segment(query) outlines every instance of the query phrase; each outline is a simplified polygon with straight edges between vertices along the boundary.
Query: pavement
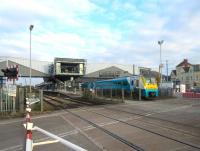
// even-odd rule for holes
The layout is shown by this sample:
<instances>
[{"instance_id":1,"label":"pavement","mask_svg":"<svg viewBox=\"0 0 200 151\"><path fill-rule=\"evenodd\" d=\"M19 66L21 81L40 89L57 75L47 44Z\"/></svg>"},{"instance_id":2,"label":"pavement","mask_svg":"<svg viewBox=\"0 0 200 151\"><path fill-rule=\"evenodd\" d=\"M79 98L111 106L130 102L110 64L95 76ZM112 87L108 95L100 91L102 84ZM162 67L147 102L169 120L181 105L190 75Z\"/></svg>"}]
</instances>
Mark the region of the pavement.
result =
<instances>
[{"instance_id":1,"label":"pavement","mask_svg":"<svg viewBox=\"0 0 200 151\"><path fill-rule=\"evenodd\" d=\"M93 106L91 107L83 107L74 109L66 110L58 111L47 114L32 117L33 124L37 126L61 137L90 151L98 151L102 150L113 151L130 151L134 149L115 138L107 134L101 130L73 115L70 112L72 112L90 121L124 139L132 143L146 151L191 151L200 150L200 99L189 99L177 98L175 99L171 99L148 101L150 100L142 101L126 101L122 104ZM16 118L18 119L2 120L0 122L0 151L12 151L23 150L25 134L24 128L22 125L25 118ZM35 144L32 151L53 151L57 150L62 151L67 151L71 150L59 142L57 142L37 131L33 131L33 140Z\"/></svg>"}]
</instances>

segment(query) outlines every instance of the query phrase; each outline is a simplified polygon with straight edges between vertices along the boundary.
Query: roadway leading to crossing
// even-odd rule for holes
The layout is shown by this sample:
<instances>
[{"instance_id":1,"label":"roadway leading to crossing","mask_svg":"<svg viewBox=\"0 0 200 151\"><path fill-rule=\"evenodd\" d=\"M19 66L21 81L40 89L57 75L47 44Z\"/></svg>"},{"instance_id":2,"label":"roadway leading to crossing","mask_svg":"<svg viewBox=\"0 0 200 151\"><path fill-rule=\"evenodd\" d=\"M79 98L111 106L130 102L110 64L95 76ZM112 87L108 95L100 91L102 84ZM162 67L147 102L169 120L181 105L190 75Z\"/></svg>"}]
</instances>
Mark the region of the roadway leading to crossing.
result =
<instances>
[{"instance_id":1,"label":"roadway leading to crossing","mask_svg":"<svg viewBox=\"0 0 200 151\"><path fill-rule=\"evenodd\" d=\"M170 99L151 101L127 101L123 104L111 105L105 105L89 107L85 107L74 109L58 111L48 114L32 117L33 124L39 127L59 136L80 146L88 150L96 151L101 150L126 150L124 151L135 150L130 146L134 145L146 151L157 150L169 151L176 150L200 150L200 100L195 99L191 100L184 99L178 98L180 99ZM17 118L19 119L5 120L0 120L0 151L6 151L23 150L24 138L24 129L22 125L25 118ZM51 139L37 131L33 131L33 139L37 146L34 146L33 151L53 151L57 150L61 151L70 150L63 145ZM95 124L118 137L118 138L108 134L91 124L91 122ZM132 144L128 145L119 139L120 138Z\"/></svg>"}]
</instances>

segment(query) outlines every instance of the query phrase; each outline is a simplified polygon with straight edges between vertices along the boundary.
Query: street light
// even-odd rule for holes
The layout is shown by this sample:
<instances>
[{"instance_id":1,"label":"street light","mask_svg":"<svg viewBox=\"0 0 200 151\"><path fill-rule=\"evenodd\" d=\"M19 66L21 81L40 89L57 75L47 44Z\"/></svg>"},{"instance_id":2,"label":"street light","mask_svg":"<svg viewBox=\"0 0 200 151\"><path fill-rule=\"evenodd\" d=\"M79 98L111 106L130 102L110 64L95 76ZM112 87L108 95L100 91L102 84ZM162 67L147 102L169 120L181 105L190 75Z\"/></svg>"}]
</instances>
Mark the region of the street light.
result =
<instances>
[{"instance_id":1,"label":"street light","mask_svg":"<svg viewBox=\"0 0 200 151\"><path fill-rule=\"evenodd\" d=\"M160 46L160 59L159 72L161 76L160 80L160 84L162 87L162 66L163 68L162 61L162 57L161 52L162 54L161 47L164 42L164 40L160 40L162 41L158 41L158 43Z\"/></svg>"},{"instance_id":2,"label":"street light","mask_svg":"<svg viewBox=\"0 0 200 151\"><path fill-rule=\"evenodd\" d=\"M29 28L30 32L30 80L29 78L30 82L30 88L29 86L30 90L30 94L31 92L31 67L32 69L31 64L31 31L32 31L34 26L32 25L31 24Z\"/></svg>"}]
</instances>

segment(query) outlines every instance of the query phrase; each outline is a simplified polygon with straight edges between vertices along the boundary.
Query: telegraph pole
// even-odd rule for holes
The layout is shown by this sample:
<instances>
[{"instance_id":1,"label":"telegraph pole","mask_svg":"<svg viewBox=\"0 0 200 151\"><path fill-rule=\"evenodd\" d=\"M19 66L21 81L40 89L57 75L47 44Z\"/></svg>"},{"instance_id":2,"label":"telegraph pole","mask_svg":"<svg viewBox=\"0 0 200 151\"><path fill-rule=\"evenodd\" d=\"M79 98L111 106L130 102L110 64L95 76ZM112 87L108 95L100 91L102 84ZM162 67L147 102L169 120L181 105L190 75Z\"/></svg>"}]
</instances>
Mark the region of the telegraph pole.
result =
<instances>
[{"instance_id":1,"label":"telegraph pole","mask_svg":"<svg viewBox=\"0 0 200 151\"><path fill-rule=\"evenodd\" d=\"M167 77L167 83L168 81L168 60L166 60L166 65Z\"/></svg>"},{"instance_id":2,"label":"telegraph pole","mask_svg":"<svg viewBox=\"0 0 200 151\"><path fill-rule=\"evenodd\" d=\"M139 75L139 101L141 101L141 75Z\"/></svg>"}]
</instances>

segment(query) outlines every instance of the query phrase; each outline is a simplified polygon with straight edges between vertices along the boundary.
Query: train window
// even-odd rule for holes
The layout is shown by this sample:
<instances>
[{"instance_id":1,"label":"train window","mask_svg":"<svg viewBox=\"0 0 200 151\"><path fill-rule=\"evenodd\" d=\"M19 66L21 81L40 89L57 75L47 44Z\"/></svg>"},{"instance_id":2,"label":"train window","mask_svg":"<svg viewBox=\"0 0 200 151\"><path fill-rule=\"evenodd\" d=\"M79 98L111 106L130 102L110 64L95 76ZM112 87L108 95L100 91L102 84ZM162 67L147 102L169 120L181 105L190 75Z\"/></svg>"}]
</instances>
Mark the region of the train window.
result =
<instances>
[{"instance_id":1,"label":"train window","mask_svg":"<svg viewBox=\"0 0 200 151\"><path fill-rule=\"evenodd\" d=\"M128 85L128 82L127 81L123 81L123 85L126 86Z\"/></svg>"},{"instance_id":2,"label":"train window","mask_svg":"<svg viewBox=\"0 0 200 151\"><path fill-rule=\"evenodd\" d=\"M135 84L134 83L133 79L131 82L131 85Z\"/></svg>"}]
</instances>

